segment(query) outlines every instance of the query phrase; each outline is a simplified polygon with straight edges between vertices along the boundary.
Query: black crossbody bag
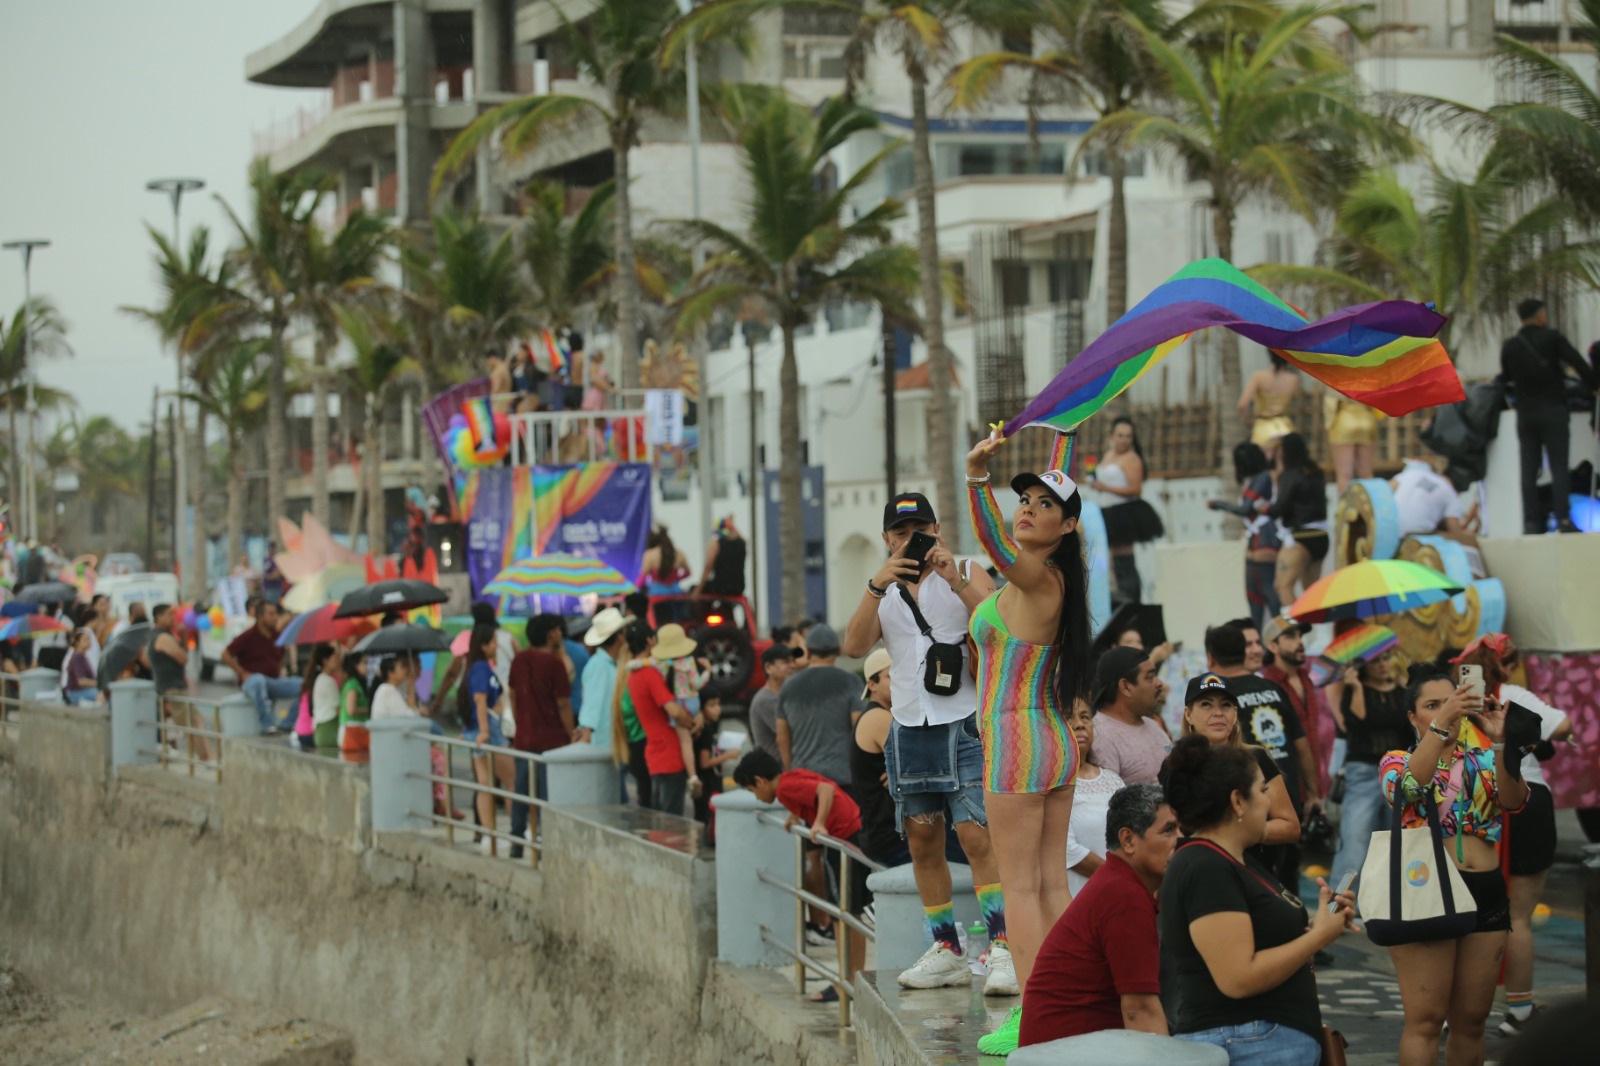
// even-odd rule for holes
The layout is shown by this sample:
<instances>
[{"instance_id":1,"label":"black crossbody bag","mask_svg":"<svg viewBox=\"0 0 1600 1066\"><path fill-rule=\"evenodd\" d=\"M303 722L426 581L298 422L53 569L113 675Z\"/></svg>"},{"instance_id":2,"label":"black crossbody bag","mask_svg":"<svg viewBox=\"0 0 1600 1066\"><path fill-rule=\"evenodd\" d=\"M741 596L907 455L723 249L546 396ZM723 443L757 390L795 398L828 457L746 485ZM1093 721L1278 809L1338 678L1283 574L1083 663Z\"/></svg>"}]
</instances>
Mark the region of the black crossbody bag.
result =
<instances>
[{"instance_id":1,"label":"black crossbody bag","mask_svg":"<svg viewBox=\"0 0 1600 1066\"><path fill-rule=\"evenodd\" d=\"M960 690L964 661L964 643L941 643L933 639L931 627L922 613L915 597L903 582L898 586L900 594L912 612L913 618L920 631L931 643L925 659L923 684L926 691L933 695L944 696L954 695Z\"/></svg>"}]
</instances>

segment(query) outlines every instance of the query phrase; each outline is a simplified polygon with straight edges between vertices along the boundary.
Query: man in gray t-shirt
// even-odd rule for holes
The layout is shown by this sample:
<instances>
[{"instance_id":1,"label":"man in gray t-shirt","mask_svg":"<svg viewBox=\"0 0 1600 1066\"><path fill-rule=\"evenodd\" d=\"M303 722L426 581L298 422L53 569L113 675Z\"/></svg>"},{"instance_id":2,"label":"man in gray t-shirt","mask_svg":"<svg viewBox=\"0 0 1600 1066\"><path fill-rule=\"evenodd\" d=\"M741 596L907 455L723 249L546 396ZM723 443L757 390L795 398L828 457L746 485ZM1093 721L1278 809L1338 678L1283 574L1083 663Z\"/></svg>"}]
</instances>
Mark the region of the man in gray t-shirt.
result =
<instances>
[{"instance_id":1,"label":"man in gray t-shirt","mask_svg":"<svg viewBox=\"0 0 1600 1066\"><path fill-rule=\"evenodd\" d=\"M777 739L780 759L785 769L807 769L847 787L851 786L849 750L857 720L865 707L860 677L834 665L839 652L839 640L832 628L820 623L806 632L810 664L785 683L780 693L777 712Z\"/></svg>"},{"instance_id":2,"label":"man in gray t-shirt","mask_svg":"<svg viewBox=\"0 0 1600 1066\"><path fill-rule=\"evenodd\" d=\"M763 687L752 697L749 707L749 723L752 742L755 747L765 751L782 762L777 740L777 712L780 692L784 684L794 673L797 650L785 644L776 644L763 651L762 664L766 680Z\"/></svg>"}]
</instances>

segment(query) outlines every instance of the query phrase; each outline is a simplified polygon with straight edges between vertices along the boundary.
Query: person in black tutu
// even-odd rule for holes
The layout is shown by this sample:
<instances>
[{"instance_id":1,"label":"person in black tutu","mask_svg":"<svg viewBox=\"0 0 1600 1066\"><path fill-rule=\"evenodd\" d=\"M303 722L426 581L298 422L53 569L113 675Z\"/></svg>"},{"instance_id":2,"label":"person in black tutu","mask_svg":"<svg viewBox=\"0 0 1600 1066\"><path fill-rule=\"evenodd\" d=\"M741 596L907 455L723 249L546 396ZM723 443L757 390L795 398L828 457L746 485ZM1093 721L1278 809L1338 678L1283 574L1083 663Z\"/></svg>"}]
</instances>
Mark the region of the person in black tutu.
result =
<instances>
[{"instance_id":1,"label":"person in black tutu","mask_svg":"<svg viewBox=\"0 0 1600 1066\"><path fill-rule=\"evenodd\" d=\"M1120 415L1113 422L1107 449L1089 480L1088 487L1096 493L1095 501L1100 503L1110 551L1114 583L1112 595L1114 605L1141 602L1142 581L1134 557L1135 545L1164 536L1164 525L1155 509L1140 497L1146 473L1145 463L1132 419Z\"/></svg>"}]
</instances>

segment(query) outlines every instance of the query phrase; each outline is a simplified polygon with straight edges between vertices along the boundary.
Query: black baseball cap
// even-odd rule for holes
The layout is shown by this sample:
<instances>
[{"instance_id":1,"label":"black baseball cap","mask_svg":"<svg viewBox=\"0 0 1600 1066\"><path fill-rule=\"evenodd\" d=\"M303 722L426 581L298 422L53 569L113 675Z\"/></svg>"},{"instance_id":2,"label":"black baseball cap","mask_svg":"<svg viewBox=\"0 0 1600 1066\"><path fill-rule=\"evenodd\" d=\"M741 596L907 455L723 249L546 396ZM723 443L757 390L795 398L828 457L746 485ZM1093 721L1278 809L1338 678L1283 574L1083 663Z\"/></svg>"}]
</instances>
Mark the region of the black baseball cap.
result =
<instances>
[{"instance_id":1,"label":"black baseball cap","mask_svg":"<svg viewBox=\"0 0 1600 1066\"><path fill-rule=\"evenodd\" d=\"M1191 705L1204 695L1211 694L1220 695L1237 706L1237 698L1226 679L1215 673L1208 673L1188 679L1185 697L1185 706Z\"/></svg>"},{"instance_id":2,"label":"black baseball cap","mask_svg":"<svg viewBox=\"0 0 1600 1066\"><path fill-rule=\"evenodd\" d=\"M1136 669L1149 657L1146 651L1116 645L1100 656L1096 669L1094 691L1094 703L1096 708L1104 706L1114 701L1118 682L1135 676Z\"/></svg>"},{"instance_id":3,"label":"black baseball cap","mask_svg":"<svg viewBox=\"0 0 1600 1066\"><path fill-rule=\"evenodd\" d=\"M931 524L937 521L934 510L926 496L921 493L912 492L896 494L884 507L883 531L887 532L907 522L927 523Z\"/></svg>"},{"instance_id":4,"label":"black baseball cap","mask_svg":"<svg viewBox=\"0 0 1600 1066\"><path fill-rule=\"evenodd\" d=\"M800 657L806 653L801 649L782 644L773 644L763 651L761 658L762 665L766 666L778 661L792 660Z\"/></svg>"}]
</instances>

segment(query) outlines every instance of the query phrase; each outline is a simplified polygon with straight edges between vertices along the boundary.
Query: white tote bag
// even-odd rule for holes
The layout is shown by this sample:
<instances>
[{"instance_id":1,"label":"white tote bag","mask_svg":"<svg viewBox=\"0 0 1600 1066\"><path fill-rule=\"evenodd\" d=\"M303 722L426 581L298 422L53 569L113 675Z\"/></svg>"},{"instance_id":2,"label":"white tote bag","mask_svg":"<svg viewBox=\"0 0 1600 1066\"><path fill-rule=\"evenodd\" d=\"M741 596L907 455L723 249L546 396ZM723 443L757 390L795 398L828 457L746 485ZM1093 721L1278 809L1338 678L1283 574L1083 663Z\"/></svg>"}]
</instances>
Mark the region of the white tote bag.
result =
<instances>
[{"instance_id":1,"label":"white tote bag","mask_svg":"<svg viewBox=\"0 0 1600 1066\"><path fill-rule=\"evenodd\" d=\"M1434 800L1430 794L1424 802L1429 824L1425 827L1401 829L1403 802L1393 805L1390 829L1374 832L1361 870L1357 906L1370 941L1382 946L1454 939L1472 932L1476 926L1475 902L1457 868L1446 855Z\"/></svg>"}]
</instances>

